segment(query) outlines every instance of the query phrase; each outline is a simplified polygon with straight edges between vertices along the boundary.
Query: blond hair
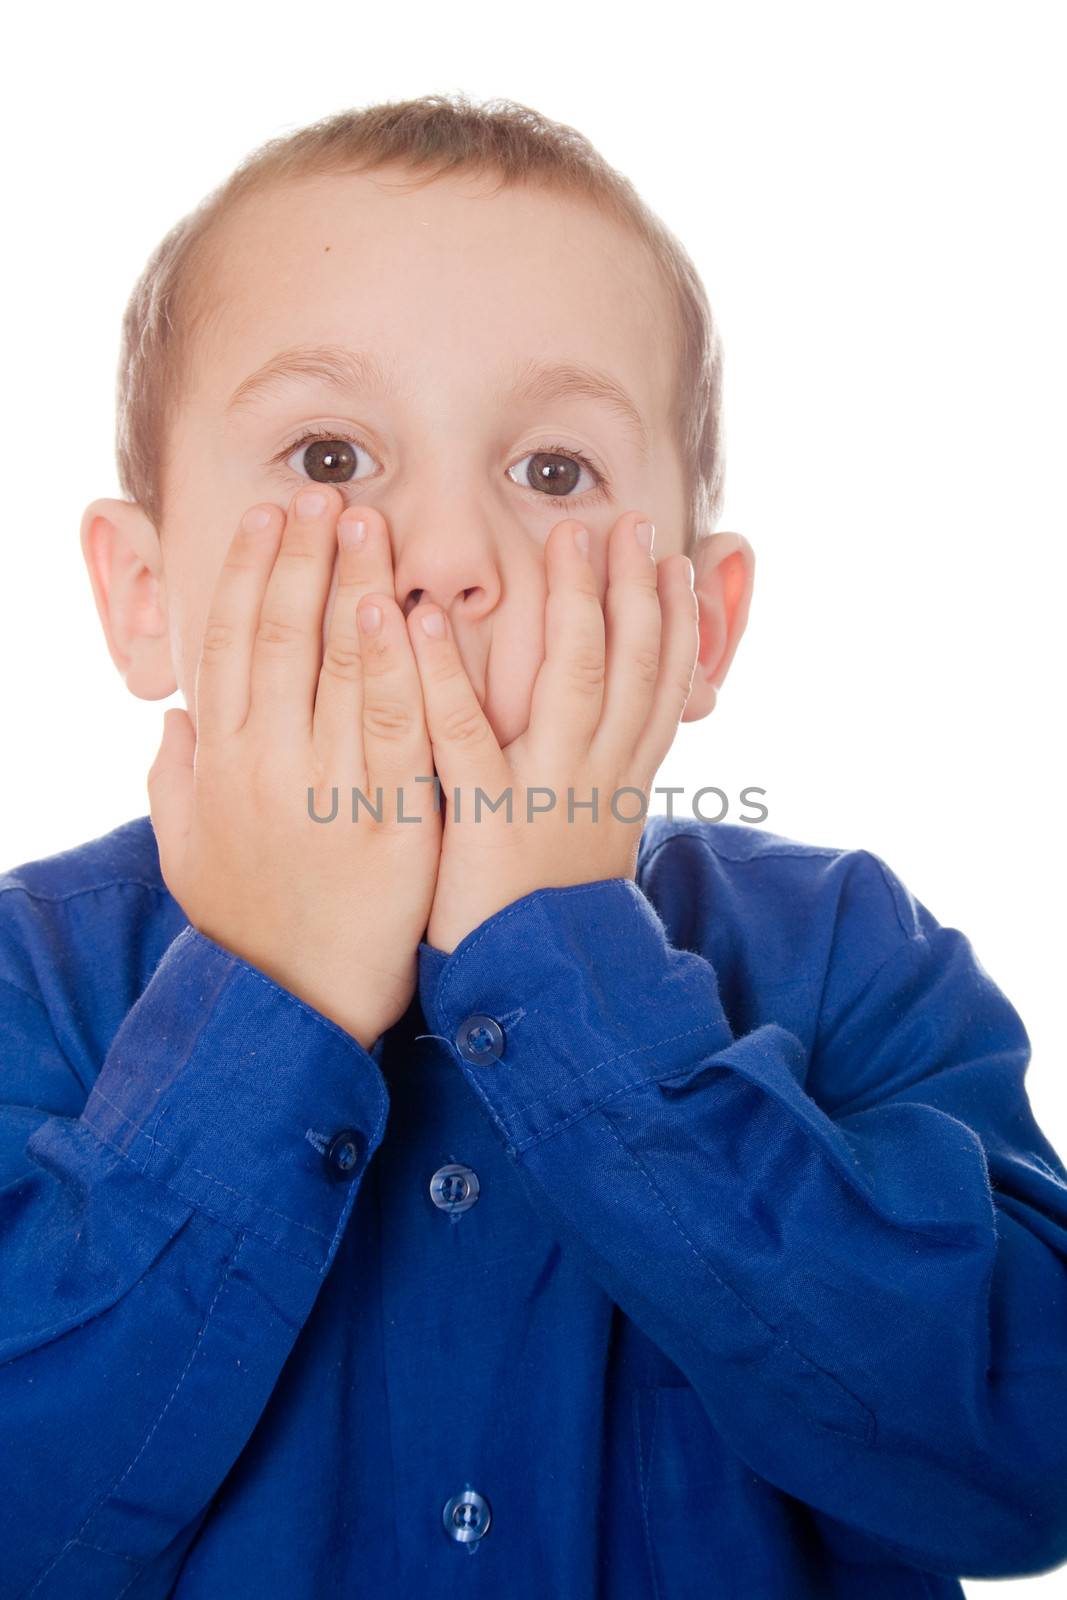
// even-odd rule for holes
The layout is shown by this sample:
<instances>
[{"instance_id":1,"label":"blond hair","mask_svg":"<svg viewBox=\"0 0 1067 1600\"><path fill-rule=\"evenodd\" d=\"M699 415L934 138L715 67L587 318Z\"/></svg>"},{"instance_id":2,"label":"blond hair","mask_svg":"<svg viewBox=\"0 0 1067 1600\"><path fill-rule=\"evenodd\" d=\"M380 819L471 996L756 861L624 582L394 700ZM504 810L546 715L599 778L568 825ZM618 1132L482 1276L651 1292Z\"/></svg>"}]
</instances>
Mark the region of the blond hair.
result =
<instances>
[{"instance_id":1,"label":"blond hair","mask_svg":"<svg viewBox=\"0 0 1067 1600\"><path fill-rule=\"evenodd\" d=\"M268 141L250 153L226 180L168 232L148 260L124 311L117 381L116 456L122 493L141 506L158 530L163 527L167 446L171 429L191 382L193 348L211 316L211 243L216 224L242 199L288 180L374 170L394 162L427 181L457 171L497 175L500 187L532 183L593 204L600 212L633 231L662 277L675 312L678 357L670 420L683 469L687 504L686 550L716 526L722 505L724 466L721 417L722 345L702 282L686 249L640 198L631 182L608 164L581 133L514 101L501 99L476 104L457 92L345 110Z\"/></svg>"}]
</instances>

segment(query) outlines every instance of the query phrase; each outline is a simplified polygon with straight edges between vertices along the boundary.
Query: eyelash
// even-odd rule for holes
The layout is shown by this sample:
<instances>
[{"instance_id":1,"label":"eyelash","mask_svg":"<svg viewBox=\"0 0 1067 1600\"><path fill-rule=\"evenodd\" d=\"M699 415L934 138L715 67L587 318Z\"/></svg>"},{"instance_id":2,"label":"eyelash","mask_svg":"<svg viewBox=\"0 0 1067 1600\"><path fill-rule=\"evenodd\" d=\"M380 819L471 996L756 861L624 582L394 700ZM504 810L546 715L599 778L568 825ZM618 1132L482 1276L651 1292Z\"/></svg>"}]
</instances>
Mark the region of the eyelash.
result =
<instances>
[{"instance_id":1,"label":"eyelash","mask_svg":"<svg viewBox=\"0 0 1067 1600\"><path fill-rule=\"evenodd\" d=\"M595 481L595 487L580 494L550 496L541 494L528 485L516 485L542 501L553 501L558 504L577 504L601 494L608 486L607 479L583 453L573 447L560 445L544 445L526 454L541 454L560 455L577 462L592 474ZM356 445L370 454L369 448L357 437L348 435L336 429L309 431L286 446L273 459L272 464L284 464L295 451L313 442L337 440ZM343 490L349 485L341 484L337 486Z\"/></svg>"}]
</instances>

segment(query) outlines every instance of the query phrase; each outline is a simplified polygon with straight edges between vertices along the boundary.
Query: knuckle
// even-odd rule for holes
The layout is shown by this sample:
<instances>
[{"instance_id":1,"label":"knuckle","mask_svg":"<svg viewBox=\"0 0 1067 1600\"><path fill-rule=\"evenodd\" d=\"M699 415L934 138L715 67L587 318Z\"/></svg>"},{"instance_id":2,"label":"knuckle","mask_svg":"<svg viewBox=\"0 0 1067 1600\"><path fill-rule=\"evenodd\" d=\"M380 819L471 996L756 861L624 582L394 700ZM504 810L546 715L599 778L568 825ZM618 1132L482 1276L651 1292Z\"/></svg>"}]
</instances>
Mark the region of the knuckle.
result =
<instances>
[{"instance_id":1,"label":"knuckle","mask_svg":"<svg viewBox=\"0 0 1067 1600\"><path fill-rule=\"evenodd\" d=\"M210 617L206 624L201 646L201 654L204 659L211 660L229 651L235 643L235 631L232 625L216 617Z\"/></svg>"},{"instance_id":2,"label":"knuckle","mask_svg":"<svg viewBox=\"0 0 1067 1600\"><path fill-rule=\"evenodd\" d=\"M437 689L447 689L454 684L470 682L458 656L454 653L444 659L435 663L429 672L429 679Z\"/></svg>"},{"instance_id":3,"label":"knuckle","mask_svg":"<svg viewBox=\"0 0 1067 1600\"><path fill-rule=\"evenodd\" d=\"M364 571L354 570L347 562L339 561L337 565L337 593L341 595L362 597L363 593L367 592L367 575Z\"/></svg>"},{"instance_id":4,"label":"knuckle","mask_svg":"<svg viewBox=\"0 0 1067 1600\"><path fill-rule=\"evenodd\" d=\"M290 648L304 640L305 631L300 625L289 619L274 615L262 617L257 627L256 642L272 648Z\"/></svg>"},{"instance_id":5,"label":"knuckle","mask_svg":"<svg viewBox=\"0 0 1067 1600\"><path fill-rule=\"evenodd\" d=\"M261 535L258 544L253 535L242 529L239 535L231 544L223 560L222 569L224 574L243 574L253 571L259 566L262 553Z\"/></svg>"},{"instance_id":6,"label":"knuckle","mask_svg":"<svg viewBox=\"0 0 1067 1600\"><path fill-rule=\"evenodd\" d=\"M631 658L633 671L640 684L644 687L654 686L659 676L659 650L645 648L636 650Z\"/></svg>"},{"instance_id":7,"label":"knuckle","mask_svg":"<svg viewBox=\"0 0 1067 1600\"><path fill-rule=\"evenodd\" d=\"M449 709L442 717L442 733L445 741L451 744L469 747L479 743L485 736L485 723L480 708L466 705L460 705Z\"/></svg>"},{"instance_id":8,"label":"knuckle","mask_svg":"<svg viewBox=\"0 0 1067 1600\"><path fill-rule=\"evenodd\" d=\"M279 552L279 560L291 559L300 562L317 555L322 545L321 531L311 524L302 524L291 519L287 522Z\"/></svg>"},{"instance_id":9,"label":"knuckle","mask_svg":"<svg viewBox=\"0 0 1067 1600\"><path fill-rule=\"evenodd\" d=\"M288 569L295 571L304 569L307 565L318 560L320 552L316 548L313 541L302 531L298 538L283 544L278 554L278 568L283 574Z\"/></svg>"},{"instance_id":10,"label":"knuckle","mask_svg":"<svg viewBox=\"0 0 1067 1600\"><path fill-rule=\"evenodd\" d=\"M605 664L603 652L590 647L577 649L570 657L567 664L567 670L570 681L579 690L595 691L603 686L605 674Z\"/></svg>"},{"instance_id":11,"label":"knuckle","mask_svg":"<svg viewBox=\"0 0 1067 1600\"><path fill-rule=\"evenodd\" d=\"M372 737L387 741L397 741L408 735L413 723L412 709L404 701L390 699L365 703L363 716L365 733Z\"/></svg>"},{"instance_id":12,"label":"knuckle","mask_svg":"<svg viewBox=\"0 0 1067 1600\"><path fill-rule=\"evenodd\" d=\"M352 682L359 678L362 668L362 658L358 640L353 635L339 635L333 634L328 639L323 657L322 670L326 676L336 678L346 682Z\"/></svg>"}]
</instances>

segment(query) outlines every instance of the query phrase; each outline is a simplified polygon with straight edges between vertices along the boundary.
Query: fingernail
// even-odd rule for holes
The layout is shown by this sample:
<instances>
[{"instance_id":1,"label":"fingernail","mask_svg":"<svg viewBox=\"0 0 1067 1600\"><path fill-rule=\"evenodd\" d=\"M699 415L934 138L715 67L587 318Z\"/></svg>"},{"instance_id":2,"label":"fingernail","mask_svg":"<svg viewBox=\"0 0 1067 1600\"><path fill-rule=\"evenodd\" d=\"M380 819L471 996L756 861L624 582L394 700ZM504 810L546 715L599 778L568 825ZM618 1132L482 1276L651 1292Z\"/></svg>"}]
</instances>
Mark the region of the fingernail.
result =
<instances>
[{"instance_id":1,"label":"fingernail","mask_svg":"<svg viewBox=\"0 0 1067 1600\"><path fill-rule=\"evenodd\" d=\"M250 532L259 532L264 530L269 524L271 520L271 513L268 509L261 507L253 507L244 513L242 524L245 529Z\"/></svg>"},{"instance_id":2,"label":"fingernail","mask_svg":"<svg viewBox=\"0 0 1067 1600\"><path fill-rule=\"evenodd\" d=\"M302 519L310 519L320 515L326 507L326 496L316 491L307 491L300 494L297 499L296 506L298 516Z\"/></svg>"},{"instance_id":3,"label":"fingernail","mask_svg":"<svg viewBox=\"0 0 1067 1600\"><path fill-rule=\"evenodd\" d=\"M635 527L635 535L640 546L647 552L651 552L653 545L655 529L654 524L646 520L641 520Z\"/></svg>"},{"instance_id":4,"label":"fingernail","mask_svg":"<svg viewBox=\"0 0 1067 1600\"><path fill-rule=\"evenodd\" d=\"M442 611L432 611L422 614L421 621L424 632L431 637L443 637L445 633L445 619Z\"/></svg>"},{"instance_id":5,"label":"fingernail","mask_svg":"<svg viewBox=\"0 0 1067 1600\"><path fill-rule=\"evenodd\" d=\"M689 557L685 557L686 564L688 583L691 589L695 587L695 571L693 562Z\"/></svg>"},{"instance_id":6,"label":"fingernail","mask_svg":"<svg viewBox=\"0 0 1067 1600\"><path fill-rule=\"evenodd\" d=\"M369 604L360 609L357 614L360 625L363 631L369 634L373 634L378 630L381 620L381 610L377 605Z\"/></svg>"},{"instance_id":7,"label":"fingernail","mask_svg":"<svg viewBox=\"0 0 1067 1600\"><path fill-rule=\"evenodd\" d=\"M588 530L583 526L579 525L574 528L574 540L577 550L583 558L588 556L589 544L589 537Z\"/></svg>"},{"instance_id":8,"label":"fingernail","mask_svg":"<svg viewBox=\"0 0 1067 1600\"><path fill-rule=\"evenodd\" d=\"M366 538L367 526L363 520L356 518L341 518L338 524L340 543L346 547L354 547L362 544Z\"/></svg>"}]
</instances>

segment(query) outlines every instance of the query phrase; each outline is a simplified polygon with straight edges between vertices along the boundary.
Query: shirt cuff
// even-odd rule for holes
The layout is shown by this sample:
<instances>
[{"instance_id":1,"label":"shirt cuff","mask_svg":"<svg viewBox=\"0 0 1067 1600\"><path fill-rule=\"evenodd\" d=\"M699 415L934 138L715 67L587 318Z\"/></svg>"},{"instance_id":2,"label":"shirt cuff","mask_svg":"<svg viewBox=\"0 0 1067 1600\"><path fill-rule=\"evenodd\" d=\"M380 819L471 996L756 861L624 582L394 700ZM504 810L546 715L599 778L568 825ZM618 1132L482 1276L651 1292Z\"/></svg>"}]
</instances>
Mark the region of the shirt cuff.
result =
<instances>
[{"instance_id":1,"label":"shirt cuff","mask_svg":"<svg viewBox=\"0 0 1067 1600\"><path fill-rule=\"evenodd\" d=\"M247 962L189 925L175 938L121 1024L83 1110L80 1121L139 1172L235 1230L246 1230L325 1272L367 1163L383 1137L389 1098L380 1068L384 1033L369 1053L354 1037Z\"/></svg>"},{"instance_id":2,"label":"shirt cuff","mask_svg":"<svg viewBox=\"0 0 1067 1600\"><path fill-rule=\"evenodd\" d=\"M629 1088L670 1076L693 1061L734 1042L712 965L702 956L674 948L652 903L631 878L612 878L579 885L535 890L490 916L448 955L424 943L419 946L419 995L426 1022L452 1054L514 1154L544 1138Z\"/></svg>"}]
</instances>

